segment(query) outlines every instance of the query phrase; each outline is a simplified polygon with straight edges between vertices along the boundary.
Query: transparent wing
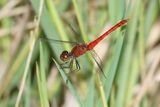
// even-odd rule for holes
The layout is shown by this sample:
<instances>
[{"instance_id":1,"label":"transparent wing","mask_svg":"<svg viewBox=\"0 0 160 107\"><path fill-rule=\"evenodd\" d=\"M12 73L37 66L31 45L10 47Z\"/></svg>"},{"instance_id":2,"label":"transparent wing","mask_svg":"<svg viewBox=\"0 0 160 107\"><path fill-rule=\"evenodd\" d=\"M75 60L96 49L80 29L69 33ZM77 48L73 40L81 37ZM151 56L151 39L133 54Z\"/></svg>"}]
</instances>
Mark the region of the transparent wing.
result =
<instances>
[{"instance_id":1,"label":"transparent wing","mask_svg":"<svg viewBox=\"0 0 160 107\"><path fill-rule=\"evenodd\" d=\"M69 23L65 17L62 17L62 19L65 23L74 33L74 34L79 36L80 38L80 33L73 27L71 23Z\"/></svg>"},{"instance_id":2,"label":"transparent wing","mask_svg":"<svg viewBox=\"0 0 160 107\"><path fill-rule=\"evenodd\" d=\"M64 22L70 29L74 34L75 35L79 37L81 37L80 32L75 29L72 25L73 24L69 23L65 17L62 17L62 18ZM86 42L82 39L80 40L81 42L79 43L84 43Z\"/></svg>"},{"instance_id":3,"label":"transparent wing","mask_svg":"<svg viewBox=\"0 0 160 107\"><path fill-rule=\"evenodd\" d=\"M69 41L57 40L48 38L44 38L40 37L39 40L45 42L56 43L54 42L59 43L68 43L74 45L78 44L78 42Z\"/></svg>"},{"instance_id":4,"label":"transparent wing","mask_svg":"<svg viewBox=\"0 0 160 107\"><path fill-rule=\"evenodd\" d=\"M94 60L96 63L99 69L105 78L107 78L101 66L102 62L102 61L98 55L95 50L92 49L91 52L92 55Z\"/></svg>"}]
</instances>

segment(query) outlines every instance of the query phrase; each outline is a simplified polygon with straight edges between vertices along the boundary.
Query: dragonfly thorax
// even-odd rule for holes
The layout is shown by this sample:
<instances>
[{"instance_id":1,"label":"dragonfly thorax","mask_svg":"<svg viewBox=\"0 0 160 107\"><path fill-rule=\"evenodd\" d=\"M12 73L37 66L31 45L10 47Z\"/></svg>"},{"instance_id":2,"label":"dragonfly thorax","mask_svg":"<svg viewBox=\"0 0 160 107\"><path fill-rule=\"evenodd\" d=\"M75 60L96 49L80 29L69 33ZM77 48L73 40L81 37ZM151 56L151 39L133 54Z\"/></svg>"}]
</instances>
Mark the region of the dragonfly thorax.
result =
<instances>
[{"instance_id":1,"label":"dragonfly thorax","mask_svg":"<svg viewBox=\"0 0 160 107\"><path fill-rule=\"evenodd\" d=\"M60 56L60 59L65 62L66 61L68 61L69 60L71 55L70 54L69 52L65 50L65 51L62 52Z\"/></svg>"}]
</instances>

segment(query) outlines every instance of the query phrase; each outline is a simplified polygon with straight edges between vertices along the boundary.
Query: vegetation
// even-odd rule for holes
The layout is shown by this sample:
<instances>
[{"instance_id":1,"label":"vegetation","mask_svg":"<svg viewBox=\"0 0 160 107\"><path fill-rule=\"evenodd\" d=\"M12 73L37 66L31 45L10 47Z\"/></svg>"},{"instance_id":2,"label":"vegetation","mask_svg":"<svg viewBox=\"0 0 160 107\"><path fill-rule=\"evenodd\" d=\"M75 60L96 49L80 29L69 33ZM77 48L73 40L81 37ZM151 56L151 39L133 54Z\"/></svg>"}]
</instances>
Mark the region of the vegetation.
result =
<instances>
[{"instance_id":1,"label":"vegetation","mask_svg":"<svg viewBox=\"0 0 160 107\"><path fill-rule=\"evenodd\" d=\"M0 69L0 107L53 107L160 107L160 83L160 19L160 0L107 0L36 0L24 1L22 0L1 0L0 3ZM59 57L60 53L64 50L71 50L74 44L66 43L55 41L50 42L45 40L45 38L57 40L70 41L81 43L88 43L94 40L104 32L123 19L130 19L126 25L119 28L111 34L95 47L95 50L102 60L100 64L105 74L106 78L102 75L100 70L96 65L90 52L77 59L79 60L81 70L72 72L68 69L62 69Z\"/></svg>"}]
</instances>

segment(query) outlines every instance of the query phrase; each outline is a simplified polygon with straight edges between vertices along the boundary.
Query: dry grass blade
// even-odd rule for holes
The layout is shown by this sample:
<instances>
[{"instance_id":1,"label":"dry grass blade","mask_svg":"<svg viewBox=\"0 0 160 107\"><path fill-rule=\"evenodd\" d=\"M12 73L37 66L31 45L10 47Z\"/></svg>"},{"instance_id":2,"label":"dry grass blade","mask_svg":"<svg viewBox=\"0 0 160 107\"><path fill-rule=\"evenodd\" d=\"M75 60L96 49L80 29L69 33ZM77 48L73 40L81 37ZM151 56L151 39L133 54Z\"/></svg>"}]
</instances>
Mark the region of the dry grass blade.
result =
<instances>
[{"instance_id":1,"label":"dry grass blade","mask_svg":"<svg viewBox=\"0 0 160 107\"><path fill-rule=\"evenodd\" d=\"M26 64L24 73L22 79L21 85L20 86L20 90L18 94L17 100L15 106L15 107L19 107L20 101L22 94L22 93L24 89L25 83L29 69L30 65L30 63L32 55L36 40L38 36L38 32L39 28L40 19L43 7L43 5L44 1L42 0L40 2L39 8L39 12L38 17L39 18L35 19L36 26L33 32L31 32L30 45L30 51L28 55Z\"/></svg>"},{"instance_id":2,"label":"dry grass blade","mask_svg":"<svg viewBox=\"0 0 160 107\"><path fill-rule=\"evenodd\" d=\"M160 107L160 92L159 94L160 86L160 19L159 8L160 0L133 1L123 0L119 1L115 0L48 0L31 0L27 1L17 0L0 0L0 72L0 107L21 107L19 106L28 107L47 107L51 106L58 107L107 107L136 107ZM115 31L101 42L94 48L99 56L90 54L89 52L77 58L81 69L77 72L70 72L69 68L70 64L66 62L64 65L64 69L61 68L62 61L59 55L65 50L73 52L73 49L76 44L83 43L88 43L98 38L101 31L105 32L106 31L119 21L128 18L130 19L126 25L120 28ZM100 70L105 72L106 79L100 74L94 71L102 69ZM92 62L95 58L98 65L95 67ZM73 68L76 68L76 62L73 62ZM53 62L52 57L56 60ZM36 70L41 72L35 72Z\"/></svg>"},{"instance_id":3,"label":"dry grass blade","mask_svg":"<svg viewBox=\"0 0 160 107\"><path fill-rule=\"evenodd\" d=\"M135 94L137 94L134 99L133 99L131 104L130 107L137 107L140 103L140 102L145 94L146 94L148 90L151 85L152 83L153 85L154 79L154 74L156 70L160 63L160 52L158 49L158 53L157 51L155 55L154 56L155 61L154 59L153 63L148 71L148 73L142 82L142 83L138 89L137 93Z\"/></svg>"},{"instance_id":4,"label":"dry grass blade","mask_svg":"<svg viewBox=\"0 0 160 107\"><path fill-rule=\"evenodd\" d=\"M104 90L103 83L102 82L99 74L97 74L97 77L98 87L100 91L100 95L102 100L103 106L104 107L108 107L107 103L106 100L107 102Z\"/></svg>"},{"instance_id":5,"label":"dry grass blade","mask_svg":"<svg viewBox=\"0 0 160 107\"><path fill-rule=\"evenodd\" d=\"M2 20L2 19L7 17L20 15L24 13L26 10L27 9L29 9L28 6L22 6L20 7L19 7L12 9L12 12L11 11L11 9L5 10L1 10L0 13L0 20Z\"/></svg>"}]
</instances>

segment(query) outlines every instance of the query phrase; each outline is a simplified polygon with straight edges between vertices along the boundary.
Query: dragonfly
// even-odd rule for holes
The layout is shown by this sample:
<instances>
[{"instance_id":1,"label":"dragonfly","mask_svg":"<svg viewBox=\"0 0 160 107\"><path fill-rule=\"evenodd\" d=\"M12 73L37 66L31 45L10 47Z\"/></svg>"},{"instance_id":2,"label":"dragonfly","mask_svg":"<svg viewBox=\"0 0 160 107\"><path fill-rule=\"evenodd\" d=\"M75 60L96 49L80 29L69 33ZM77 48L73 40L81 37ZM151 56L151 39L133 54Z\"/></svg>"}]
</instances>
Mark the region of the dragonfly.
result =
<instances>
[{"instance_id":1,"label":"dragonfly","mask_svg":"<svg viewBox=\"0 0 160 107\"><path fill-rule=\"evenodd\" d=\"M97 54L93 49L96 45L100 42L111 33L118 28L124 25L128 22L128 19L123 19L125 20L122 20L116 24L104 33L101 35L96 39L87 44L88 43L81 43L66 41L56 40L52 39L40 38L48 41L55 41L69 43L75 43L75 46L69 51L66 50L62 51L62 52L59 57L60 57L60 58L63 63L61 64L60 64L62 68L69 68L71 72L72 71L78 71L80 70L80 66L78 61L77 58L81 56L87 52L90 51L92 51L93 54L97 56L98 56L98 59L100 59L98 55ZM93 58L94 60L97 64L104 76L106 77L100 65L94 56ZM74 68L73 65L74 61L76 65L75 66Z\"/></svg>"}]
</instances>

